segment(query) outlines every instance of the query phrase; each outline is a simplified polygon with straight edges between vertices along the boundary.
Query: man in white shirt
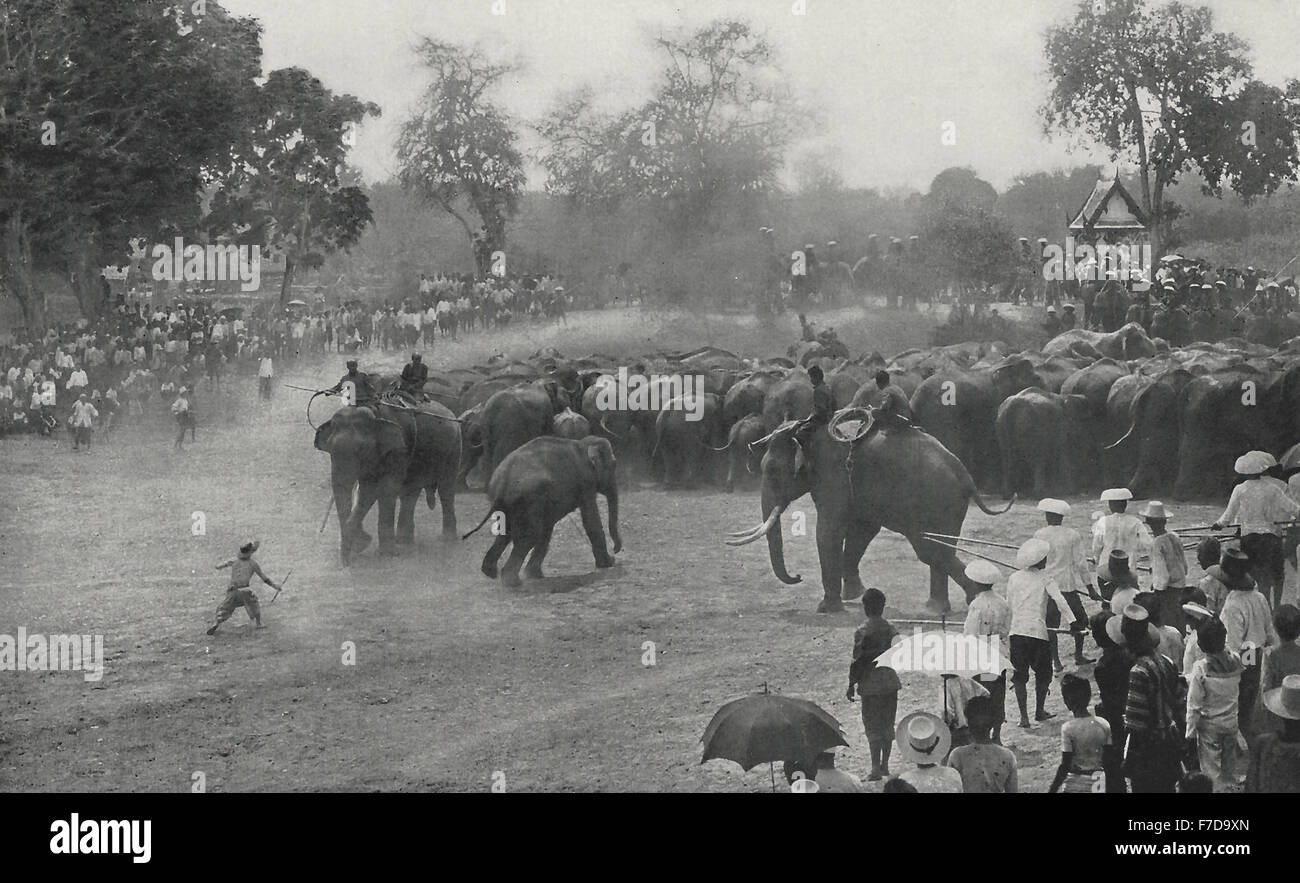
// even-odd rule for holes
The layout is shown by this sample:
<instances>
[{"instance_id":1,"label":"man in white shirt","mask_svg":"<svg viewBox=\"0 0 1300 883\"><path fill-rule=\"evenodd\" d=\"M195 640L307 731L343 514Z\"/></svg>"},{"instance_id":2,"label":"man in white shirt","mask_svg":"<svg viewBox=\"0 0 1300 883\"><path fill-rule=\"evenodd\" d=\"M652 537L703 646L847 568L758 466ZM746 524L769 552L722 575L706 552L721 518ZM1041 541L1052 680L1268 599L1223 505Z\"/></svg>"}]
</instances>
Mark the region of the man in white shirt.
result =
<instances>
[{"instance_id":1,"label":"man in white shirt","mask_svg":"<svg viewBox=\"0 0 1300 883\"><path fill-rule=\"evenodd\" d=\"M1045 498L1036 507L1045 514L1046 525L1035 532L1034 537L1046 541L1051 549L1045 571L1050 578L1055 581L1076 620L1087 620L1087 614L1082 602L1083 592L1092 595L1092 576L1083 539L1075 529L1064 526L1063 521L1070 511L1068 503L1059 499ZM1083 650L1085 634L1076 631L1073 636L1075 645L1075 665L1091 664L1094 660L1085 656ZM1054 637L1049 640L1055 670L1061 671L1057 641ZM1060 626L1060 622L1053 623L1049 610L1048 624Z\"/></svg>"},{"instance_id":2,"label":"man in white shirt","mask_svg":"<svg viewBox=\"0 0 1300 883\"><path fill-rule=\"evenodd\" d=\"M1006 670L1010 668L1008 642L1012 611L1006 601L991 589L1001 578L1001 573L992 562L977 559L965 567L965 574L974 584L962 633L969 636L983 636L990 641L996 636L999 648L997 656L1001 664L998 671L984 671L975 675L973 679L988 690L990 700L997 711L992 738L1000 744L1000 732L1005 716Z\"/></svg>"},{"instance_id":3,"label":"man in white shirt","mask_svg":"<svg viewBox=\"0 0 1300 883\"><path fill-rule=\"evenodd\" d=\"M1020 728L1031 728L1027 708L1027 685L1030 673L1034 673L1036 705L1035 721L1042 722L1054 716L1046 712L1044 705L1053 676L1047 621L1047 605L1049 599L1056 604L1062 623L1074 617L1056 582L1044 572L1052 549L1046 541L1032 537L1017 550L1016 564L1020 569L1008 579L1007 602L1011 610L1011 621L1009 632L1010 655L1014 672L1012 680L1020 713ZM1075 620L1073 627L1077 630L1086 627L1086 623Z\"/></svg>"},{"instance_id":4,"label":"man in white shirt","mask_svg":"<svg viewBox=\"0 0 1300 883\"><path fill-rule=\"evenodd\" d=\"M1139 518L1126 512L1128 502L1133 498L1128 488L1112 488L1102 492L1101 501L1108 503L1109 513L1096 521L1092 529L1092 551L1094 559L1099 566L1108 560L1112 551L1120 550L1126 553L1130 562L1136 562L1138 557L1149 552L1154 541L1146 525Z\"/></svg>"},{"instance_id":5,"label":"man in white shirt","mask_svg":"<svg viewBox=\"0 0 1300 883\"><path fill-rule=\"evenodd\" d=\"M80 367L75 367L66 384L65 389L75 394L78 390L83 389L89 385L89 381L86 372Z\"/></svg>"},{"instance_id":6,"label":"man in white shirt","mask_svg":"<svg viewBox=\"0 0 1300 883\"><path fill-rule=\"evenodd\" d=\"M267 399L271 398L273 379L273 364L271 356L268 352L262 356L259 363L258 378L259 376L259 393L262 398Z\"/></svg>"},{"instance_id":7,"label":"man in white shirt","mask_svg":"<svg viewBox=\"0 0 1300 883\"><path fill-rule=\"evenodd\" d=\"M1277 464L1272 455L1261 451L1252 451L1236 459L1234 470L1246 478L1232 490L1227 508L1213 526L1216 531L1226 525L1239 525L1241 537L1240 548L1250 557L1252 571L1261 593L1276 608L1281 602L1285 573L1285 562L1282 540L1287 525L1276 522L1293 522L1300 516L1300 504L1290 498L1279 482L1264 478L1264 473Z\"/></svg>"},{"instance_id":8,"label":"man in white shirt","mask_svg":"<svg viewBox=\"0 0 1300 883\"><path fill-rule=\"evenodd\" d=\"M74 433L74 442L72 450L77 451L83 442L88 451L90 447L93 431L94 421L99 415L97 410L90 401L88 396L84 392L79 395L77 402L72 407L71 423Z\"/></svg>"}]
</instances>

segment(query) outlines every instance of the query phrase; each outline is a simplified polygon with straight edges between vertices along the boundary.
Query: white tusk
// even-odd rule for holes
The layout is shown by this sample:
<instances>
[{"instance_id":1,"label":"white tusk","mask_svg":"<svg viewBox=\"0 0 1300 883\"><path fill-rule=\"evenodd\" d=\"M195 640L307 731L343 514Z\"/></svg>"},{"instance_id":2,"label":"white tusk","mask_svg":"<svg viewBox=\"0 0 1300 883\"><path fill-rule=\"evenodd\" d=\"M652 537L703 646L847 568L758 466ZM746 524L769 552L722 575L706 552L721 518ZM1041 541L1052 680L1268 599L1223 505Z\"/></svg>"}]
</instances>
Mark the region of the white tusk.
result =
<instances>
[{"instance_id":1,"label":"white tusk","mask_svg":"<svg viewBox=\"0 0 1300 883\"><path fill-rule=\"evenodd\" d=\"M737 546L749 544L768 534L771 529L779 519L784 510L785 506L780 506L773 509L765 521L746 535L742 535L726 541L728 545Z\"/></svg>"}]
</instances>

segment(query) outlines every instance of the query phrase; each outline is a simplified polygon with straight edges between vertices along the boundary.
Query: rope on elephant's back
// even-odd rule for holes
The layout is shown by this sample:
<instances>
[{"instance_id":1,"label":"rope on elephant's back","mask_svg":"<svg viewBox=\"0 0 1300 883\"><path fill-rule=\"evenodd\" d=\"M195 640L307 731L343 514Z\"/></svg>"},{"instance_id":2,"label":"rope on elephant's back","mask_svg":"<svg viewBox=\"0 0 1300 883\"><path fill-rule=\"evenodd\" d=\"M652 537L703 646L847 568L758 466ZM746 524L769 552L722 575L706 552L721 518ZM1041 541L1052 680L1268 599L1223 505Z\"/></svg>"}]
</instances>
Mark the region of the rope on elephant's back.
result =
<instances>
[{"instance_id":1,"label":"rope on elephant's back","mask_svg":"<svg viewBox=\"0 0 1300 883\"><path fill-rule=\"evenodd\" d=\"M318 426L312 422L311 407L316 398L325 394L323 391L316 391L309 399L306 406L306 419L310 427L315 431L319 431L319 426Z\"/></svg>"}]
</instances>

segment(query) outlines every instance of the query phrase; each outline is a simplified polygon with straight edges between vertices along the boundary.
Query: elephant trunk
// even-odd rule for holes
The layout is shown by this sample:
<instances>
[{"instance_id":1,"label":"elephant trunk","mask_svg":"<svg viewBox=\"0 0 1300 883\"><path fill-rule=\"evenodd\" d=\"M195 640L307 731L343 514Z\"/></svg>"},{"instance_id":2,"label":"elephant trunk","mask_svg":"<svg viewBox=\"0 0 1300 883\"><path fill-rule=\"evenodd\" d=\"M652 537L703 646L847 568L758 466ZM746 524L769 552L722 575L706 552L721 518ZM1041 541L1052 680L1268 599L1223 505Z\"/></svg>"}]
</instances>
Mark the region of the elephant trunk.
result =
<instances>
[{"instance_id":1,"label":"elephant trunk","mask_svg":"<svg viewBox=\"0 0 1300 883\"><path fill-rule=\"evenodd\" d=\"M803 579L798 575L792 576L788 573L784 557L783 540L780 522L780 518L786 506L776 504L775 498L765 489L762 496L762 508L770 562L775 576L785 584L791 585L800 583Z\"/></svg>"},{"instance_id":2,"label":"elephant trunk","mask_svg":"<svg viewBox=\"0 0 1300 883\"><path fill-rule=\"evenodd\" d=\"M619 494L616 486L612 486L605 492L608 508L609 533L613 544L613 550L615 554L621 552L623 546L619 527Z\"/></svg>"}]
</instances>

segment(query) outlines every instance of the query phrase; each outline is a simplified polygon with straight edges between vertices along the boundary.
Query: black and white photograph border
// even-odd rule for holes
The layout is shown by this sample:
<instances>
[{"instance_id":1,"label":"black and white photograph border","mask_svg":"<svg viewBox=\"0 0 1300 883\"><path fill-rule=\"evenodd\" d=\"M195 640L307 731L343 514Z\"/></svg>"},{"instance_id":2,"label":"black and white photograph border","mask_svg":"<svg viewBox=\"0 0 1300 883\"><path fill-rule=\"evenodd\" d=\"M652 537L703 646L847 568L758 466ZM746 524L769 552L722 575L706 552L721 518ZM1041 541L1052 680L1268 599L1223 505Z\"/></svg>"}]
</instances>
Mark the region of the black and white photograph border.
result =
<instances>
[{"instance_id":1,"label":"black and white photograph border","mask_svg":"<svg viewBox=\"0 0 1300 883\"><path fill-rule=\"evenodd\" d=\"M0 29L0 790L20 792L1254 793L1300 792L1300 287L1300 6L1271 0L707 0L445 0L4 0ZM75 853L77 821L53 832Z\"/></svg>"}]
</instances>

